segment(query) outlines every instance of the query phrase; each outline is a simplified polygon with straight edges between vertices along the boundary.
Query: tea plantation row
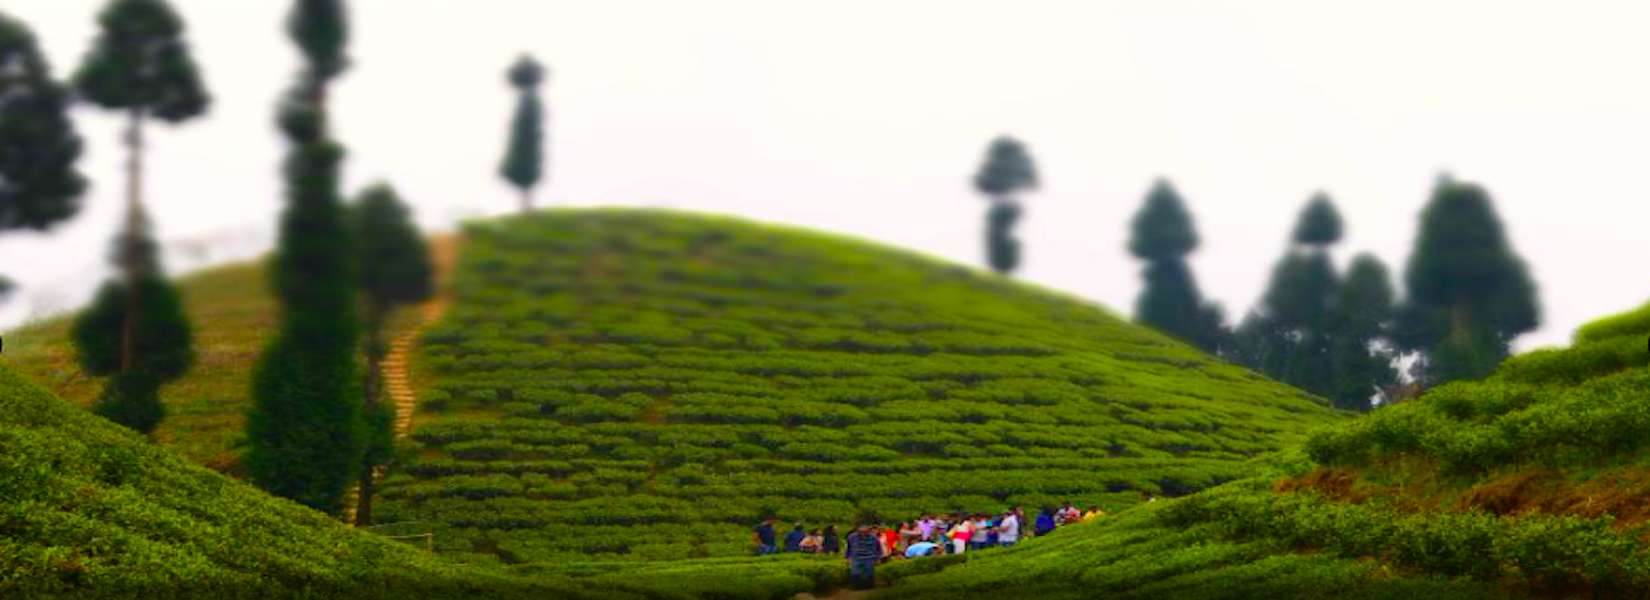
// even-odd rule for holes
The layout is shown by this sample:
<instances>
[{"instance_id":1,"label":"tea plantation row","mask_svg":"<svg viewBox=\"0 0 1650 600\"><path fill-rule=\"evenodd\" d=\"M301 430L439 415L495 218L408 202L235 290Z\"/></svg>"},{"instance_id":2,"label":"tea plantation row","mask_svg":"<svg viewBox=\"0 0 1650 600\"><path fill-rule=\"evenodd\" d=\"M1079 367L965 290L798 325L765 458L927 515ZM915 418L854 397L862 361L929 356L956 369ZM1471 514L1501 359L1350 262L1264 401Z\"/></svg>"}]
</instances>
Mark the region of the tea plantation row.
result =
<instances>
[{"instance_id":1,"label":"tea plantation row","mask_svg":"<svg viewBox=\"0 0 1650 600\"><path fill-rule=\"evenodd\" d=\"M434 531L442 552L510 563L576 559L650 559L744 555L752 522L764 516L842 525L867 514L893 519L946 510L999 510L1010 504L1034 506L1068 500L1117 510L1147 494L1180 495L1249 475L1246 459L1298 440L1308 428L1338 419L1321 401L1214 359L1087 304L962 267L825 235L728 219L658 211L562 210L470 225L453 289L454 307L423 339L414 377L422 391L411 454L387 481L378 515L405 528Z\"/></svg>"}]
</instances>

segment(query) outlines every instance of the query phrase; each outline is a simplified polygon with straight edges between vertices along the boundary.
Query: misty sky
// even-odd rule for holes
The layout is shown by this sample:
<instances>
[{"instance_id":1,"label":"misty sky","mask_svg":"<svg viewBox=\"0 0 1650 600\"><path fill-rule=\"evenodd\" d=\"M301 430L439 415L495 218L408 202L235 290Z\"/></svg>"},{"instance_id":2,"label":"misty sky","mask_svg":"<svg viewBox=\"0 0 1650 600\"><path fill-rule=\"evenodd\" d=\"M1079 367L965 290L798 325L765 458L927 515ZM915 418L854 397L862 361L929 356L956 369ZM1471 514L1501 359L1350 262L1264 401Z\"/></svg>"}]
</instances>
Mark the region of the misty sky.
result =
<instances>
[{"instance_id":1,"label":"misty sky","mask_svg":"<svg viewBox=\"0 0 1650 600\"><path fill-rule=\"evenodd\" d=\"M736 214L844 232L978 264L986 204L968 185L989 138L1007 131L1028 142L1045 184L1026 200L1024 277L1131 312L1141 266L1123 251L1127 223L1154 177L1170 177L1190 204L1205 243L1192 261L1201 286L1237 319L1259 296L1302 203L1318 188L1332 195L1350 228L1336 255L1343 265L1354 251L1373 251L1400 273L1428 190L1439 172L1486 184L1541 289L1545 326L1519 347L1564 342L1575 325L1650 300L1646 230L1650 217L1650 104L1650 4L1639 2L1190 2L901 2L426 0L353 0L353 67L332 94L337 137L348 146L347 190L381 179L394 183L429 227L514 209L515 195L495 176L514 99L502 72L520 52L532 52L550 66L549 183L541 204L662 206ZM215 100L208 118L152 134L147 198L177 270L266 248L282 197L276 167L284 149L272 126L274 99L291 81L298 60L279 26L290 2L273 0L173 0L190 24L189 37ZM123 176L118 119L83 107L76 115L89 149L81 165L95 183L82 215L46 236L13 233L0 237L0 271L26 286L0 313L0 325L81 303L103 272L104 251L119 213ZM67 76L89 45L100 0L5 0L1 10L32 25L59 77ZM179 241L205 243L214 252L189 259Z\"/></svg>"}]
</instances>

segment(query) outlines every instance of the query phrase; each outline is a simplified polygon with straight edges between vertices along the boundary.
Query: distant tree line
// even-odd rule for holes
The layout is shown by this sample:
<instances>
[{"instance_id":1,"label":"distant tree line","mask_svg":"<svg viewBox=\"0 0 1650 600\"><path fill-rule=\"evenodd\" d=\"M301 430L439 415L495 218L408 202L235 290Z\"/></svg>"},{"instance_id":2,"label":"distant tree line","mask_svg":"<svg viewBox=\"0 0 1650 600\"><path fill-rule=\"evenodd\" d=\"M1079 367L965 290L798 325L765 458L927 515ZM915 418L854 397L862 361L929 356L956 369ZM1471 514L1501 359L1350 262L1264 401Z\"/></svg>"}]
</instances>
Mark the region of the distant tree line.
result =
<instances>
[{"instance_id":1,"label":"distant tree line","mask_svg":"<svg viewBox=\"0 0 1650 600\"><path fill-rule=\"evenodd\" d=\"M1313 194L1301 212L1262 297L1234 328L1226 323L1221 305L1204 299L1186 259L1200 244L1193 217L1173 185L1163 178L1153 183L1130 225L1127 250L1145 263L1143 288L1135 304L1135 319L1201 348L1328 399L1344 410L1369 410L1375 402L1395 400L1406 393L1399 365L1408 362L1408 380L1416 388L1485 376L1510 354L1512 340L1539 325L1540 311L1536 287L1523 260L1513 250L1487 191L1481 186L1441 176L1420 216L1420 230L1402 278L1408 295L1399 299L1387 266L1369 252L1354 256L1344 274L1338 272L1331 248L1344 236L1344 221L1326 193ZM973 183L993 203L986 219L986 261L997 273L1010 274L1021 263L1021 246L1011 229L1024 211L1016 193L1037 186L1036 170L1024 143L1004 135L992 141Z\"/></svg>"}]
</instances>

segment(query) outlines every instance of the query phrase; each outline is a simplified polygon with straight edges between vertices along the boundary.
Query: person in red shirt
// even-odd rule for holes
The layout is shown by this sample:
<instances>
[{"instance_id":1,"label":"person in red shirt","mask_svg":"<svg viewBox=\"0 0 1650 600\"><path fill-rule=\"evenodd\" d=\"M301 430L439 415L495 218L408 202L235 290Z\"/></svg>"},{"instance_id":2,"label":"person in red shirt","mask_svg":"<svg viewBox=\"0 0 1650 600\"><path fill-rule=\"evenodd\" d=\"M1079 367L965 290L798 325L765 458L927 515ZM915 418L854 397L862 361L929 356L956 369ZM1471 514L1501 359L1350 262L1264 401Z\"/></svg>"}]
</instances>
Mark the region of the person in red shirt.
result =
<instances>
[{"instance_id":1,"label":"person in red shirt","mask_svg":"<svg viewBox=\"0 0 1650 600\"><path fill-rule=\"evenodd\" d=\"M896 555L900 552L899 547L899 533L892 527L882 526L879 533L883 546L883 561L885 562L892 556Z\"/></svg>"}]
</instances>

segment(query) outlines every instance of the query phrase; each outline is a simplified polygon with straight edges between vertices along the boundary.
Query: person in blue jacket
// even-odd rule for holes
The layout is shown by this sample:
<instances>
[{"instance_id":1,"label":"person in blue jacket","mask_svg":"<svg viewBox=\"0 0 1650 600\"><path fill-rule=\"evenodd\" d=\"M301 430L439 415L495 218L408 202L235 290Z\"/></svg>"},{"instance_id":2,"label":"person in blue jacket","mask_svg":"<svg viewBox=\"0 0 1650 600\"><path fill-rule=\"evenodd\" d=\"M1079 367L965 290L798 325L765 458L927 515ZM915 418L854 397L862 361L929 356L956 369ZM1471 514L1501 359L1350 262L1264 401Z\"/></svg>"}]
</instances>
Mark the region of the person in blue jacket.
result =
<instances>
[{"instance_id":1,"label":"person in blue jacket","mask_svg":"<svg viewBox=\"0 0 1650 600\"><path fill-rule=\"evenodd\" d=\"M1046 535L1051 532L1056 528L1056 523L1052 512L1048 507L1044 507L1036 519L1034 526L1034 530L1037 536L1041 536Z\"/></svg>"},{"instance_id":2,"label":"person in blue jacket","mask_svg":"<svg viewBox=\"0 0 1650 600\"><path fill-rule=\"evenodd\" d=\"M784 552L801 552L801 543L806 537L803 524L797 522L792 531L788 533L785 539Z\"/></svg>"}]
</instances>

